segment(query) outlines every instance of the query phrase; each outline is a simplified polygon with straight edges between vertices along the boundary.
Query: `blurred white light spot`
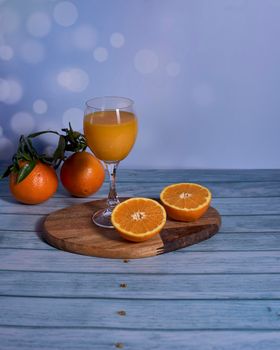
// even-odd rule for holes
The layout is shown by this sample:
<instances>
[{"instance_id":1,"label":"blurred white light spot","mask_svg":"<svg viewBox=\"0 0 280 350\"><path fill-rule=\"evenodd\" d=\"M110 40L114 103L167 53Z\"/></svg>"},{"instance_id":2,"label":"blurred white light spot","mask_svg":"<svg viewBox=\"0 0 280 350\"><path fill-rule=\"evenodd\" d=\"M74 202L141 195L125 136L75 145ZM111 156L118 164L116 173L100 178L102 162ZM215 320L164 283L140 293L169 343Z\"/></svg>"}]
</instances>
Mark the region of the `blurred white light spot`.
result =
<instances>
[{"instance_id":1,"label":"blurred white light spot","mask_svg":"<svg viewBox=\"0 0 280 350\"><path fill-rule=\"evenodd\" d=\"M3 135L3 129L1 125L0 127L0 137L4 136Z\"/></svg>"},{"instance_id":2,"label":"blurred white light spot","mask_svg":"<svg viewBox=\"0 0 280 350\"><path fill-rule=\"evenodd\" d=\"M67 27L73 25L76 21L78 17L78 12L76 7L73 3L66 1L64 1L57 4L54 9L54 18L57 23L62 26Z\"/></svg>"},{"instance_id":3,"label":"blurred white light spot","mask_svg":"<svg viewBox=\"0 0 280 350\"><path fill-rule=\"evenodd\" d=\"M12 155L13 155L15 151L15 147L13 143L7 138L6 137L2 137L1 139L0 137L0 159L2 160L6 160L10 159Z\"/></svg>"},{"instance_id":4,"label":"blurred white light spot","mask_svg":"<svg viewBox=\"0 0 280 350\"><path fill-rule=\"evenodd\" d=\"M35 64L40 62L44 60L45 56L45 49L43 45L39 41L33 40L28 40L22 44L21 49L20 47L21 56L24 61L28 63Z\"/></svg>"},{"instance_id":5,"label":"blurred white light spot","mask_svg":"<svg viewBox=\"0 0 280 350\"><path fill-rule=\"evenodd\" d=\"M97 35L96 31L92 26L88 25L83 25L79 27L73 32L73 42L76 47L83 50L89 50L93 49L96 45L97 39Z\"/></svg>"},{"instance_id":6,"label":"blurred white light spot","mask_svg":"<svg viewBox=\"0 0 280 350\"><path fill-rule=\"evenodd\" d=\"M11 127L14 132L19 135L24 134L28 134L32 132L34 128L35 124L34 120L31 114L30 114L26 112L19 112L15 114L14 114L11 120Z\"/></svg>"},{"instance_id":7,"label":"blurred white light spot","mask_svg":"<svg viewBox=\"0 0 280 350\"><path fill-rule=\"evenodd\" d=\"M81 131L83 128L83 115L84 113L82 109L76 108L70 108L64 112L63 117L63 124L65 127L69 127L69 122L70 122L73 129L77 131Z\"/></svg>"},{"instance_id":8,"label":"blurred white light spot","mask_svg":"<svg viewBox=\"0 0 280 350\"><path fill-rule=\"evenodd\" d=\"M120 48L124 45L125 41L124 35L120 33L116 32L112 34L110 38L110 42L112 46L112 47L116 48Z\"/></svg>"},{"instance_id":9,"label":"blurred white light spot","mask_svg":"<svg viewBox=\"0 0 280 350\"><path fill-rule=\"evenodd\" d=\"M166 69L167 74L171 77L175 77L179 75L181 68L179 63L175 62L171 62L167 64Z\"/></svg>"},{"instance_id":10,"label":"blurred white light spot","mask_svg":"<svg viewBox=\"0 0 280 350\"><path fill-rule=\"evenodd\" d=\"M14 80L6 80L0 79L0 101L4 102L7 104L14 104L18 102L22 97L23 92L21 86L19 82Z\"/></svg>"},{"instance_id":11,"label":"blurred white light spot","mask_svg":"<svg viewBox=\"0 0 280 350\"><path fill-rule=\"evenodd\" d=\"M94 50L93 55L96 61L101 62L103 62L107 60L108 58L108 52L106 48L102 47L98 47Z\"/></svg>"},{"instance_id":12,"label":"blurred white light spot","mask_svg":"<svg viewBox=\"0 0 280 350\"><path fill-rule=\"evenodd\" d=\"M80 92L86 89L89 83L89 79L88 75L84 70L77 68L73 68L71 69L65 70L59 73L57 79L58 83L63 87L71 91L76 92Z\"/></svg>"},{"instance_id":13,"label":"blurred white light spot","mask_svg":"<svg viewBox=\"0 0 280 350\"><path fill-rule=\"evenodd\" d=\"M3 80L5 79L0 79L0 101L3 102L7 99L8 99L8 98L10 94L10 86L8 82L9 81Z\"/></svg>"},{"instance_id":14,"label":"blurred white light spot","mask_svg":"<svg viewBox=\"0 0 280 350\"><path fill-rule=\"evenodd\" d=\"M27 29L29 33L30 34L35 37L43 37L47 35L50 31L51 27L51 22L49 17L46 13L42 12L36 12L32 14L28 17L27 24Z\"/></svg>"},{"instance_id":15,"label":"blurred white light spot","mask_svg":"<svg viewBox=\"0 0 280 350\"><path fill-rule=\"evenodd\" d=\"M7 61L13 58L14 54L14 52L12 48L10 46L6 45L2 45L1 47L0 45L0 58L3 60L7 60Z\"/></svg>"},{"instance_id":16,"label":"blurred white light spot","mask_svg":"<svg viewBox=\"0 0 280 350\"><path fill-rule=\"evenodd\" d=\"M14 104L18 102L22 97L23 91L21 86L19 82L14 80L9 80L8 82L10 86L10 93L8 99L5 100L6 103L10 104Z\"/></svg>"},{"instance_id":17,"label":"blurred white light spot","mask_svg":"<svg viewBox=\"0 0 280 350\"><path fill-rule=\"evenodd\" d=\"M157 54L151 50L147 49L143 49L139 51L135 55L134 59L134 63L136 70L143 74L147 74L151 73L157 69L158 68L158 64L159 62Z\"/></svg>"},{"instance_id":18,"label":"blurred white light spot","mask_svg":"<svg viewBox=\"0 0 280 350\"><path fill-rule=\"evenodd\" d=\"M39 114L43 114L47 111L48 107L46 102L45 101L41 99L38 99L34 101L33 105L33 109L35 113Z\"/></svg>"},{"instance_id":19,"label":"blurred white light spot","mask_svg":"<svg viewBox=\"0 0 280 350\"><path fill-rule=\"evenodd\" d=\"M9 9L5 9L0 11L0 33L14 32L15 31L18 29L20 22L18 14L13 11Z\"/></svg>"},{"instance_id":20,"label":"blurred white light spot","mask_svg":"<svg viewBox=\"0 0 280 350\"><path fill-rule=\"evenodd\" d=\"M207 106L211 104L214 100L215 99L214 96L213 89L208 85L204 83L203 83L194 87L192 95L195 102L199 105L203 106Z\"/></svg>"}]
</instances>

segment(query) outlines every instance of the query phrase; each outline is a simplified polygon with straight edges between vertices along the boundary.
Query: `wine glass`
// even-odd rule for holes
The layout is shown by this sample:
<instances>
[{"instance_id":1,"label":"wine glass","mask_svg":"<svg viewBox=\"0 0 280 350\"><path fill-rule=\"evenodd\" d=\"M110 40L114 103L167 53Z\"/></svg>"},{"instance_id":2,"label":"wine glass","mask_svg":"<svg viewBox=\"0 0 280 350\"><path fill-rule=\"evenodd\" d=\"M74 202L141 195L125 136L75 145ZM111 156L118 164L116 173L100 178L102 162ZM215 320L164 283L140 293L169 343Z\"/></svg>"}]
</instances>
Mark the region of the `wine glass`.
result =
<instances>
[{"instance_id":1,"label":"wine glass","mask_svg":"<svg viewBox=\"0 0 280 350\"><path fill-rule=\"evenodd\" d=\"M133 106L134 102L128 98L112 96L106 96L104 97L96 97L91 99L86 102L86 107L84 117L84 133L89 147L97 158L104 162L110 178L110 188L107 203L107 208L95 212L92 217L93 222L98 226L106 228L113 228L111 221L111 215L114 208L120 202L116 190L116 172L120 161L127 157L135 142L137 135L138 127L137 118L133 110Z\"/></svg>"}]
</instances>

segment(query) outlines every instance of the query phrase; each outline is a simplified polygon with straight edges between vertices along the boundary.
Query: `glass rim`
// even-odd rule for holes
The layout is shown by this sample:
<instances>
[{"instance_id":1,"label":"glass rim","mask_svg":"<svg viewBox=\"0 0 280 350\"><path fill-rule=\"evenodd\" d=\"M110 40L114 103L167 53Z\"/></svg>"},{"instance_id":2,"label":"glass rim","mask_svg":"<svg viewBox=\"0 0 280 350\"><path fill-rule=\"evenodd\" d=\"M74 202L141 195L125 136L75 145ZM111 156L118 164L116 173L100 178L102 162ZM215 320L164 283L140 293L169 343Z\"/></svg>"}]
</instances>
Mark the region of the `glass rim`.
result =
<instances>
[{"instance_id":1,"label":"glass rim","mask_svg":"<svg viewBox=\"0 0 280 350\"><path fill-rule=\"evenodd\" d=\"M96 96L98 97L94 97L86 101L85 105L89 108L102 111L102 110L106 110L106 108L104 108L97 106L94 104L95 102L104 100L105 101L110 99L114 100L114 98L117 102L117 100L122 101L127 103L122 106L123 107L109 108L107 109L109 110L119 109L120 110L128 108L132 106L133 106L134 102L132 99L126 97L118 96Z\"/></svg>"}]
</instances>

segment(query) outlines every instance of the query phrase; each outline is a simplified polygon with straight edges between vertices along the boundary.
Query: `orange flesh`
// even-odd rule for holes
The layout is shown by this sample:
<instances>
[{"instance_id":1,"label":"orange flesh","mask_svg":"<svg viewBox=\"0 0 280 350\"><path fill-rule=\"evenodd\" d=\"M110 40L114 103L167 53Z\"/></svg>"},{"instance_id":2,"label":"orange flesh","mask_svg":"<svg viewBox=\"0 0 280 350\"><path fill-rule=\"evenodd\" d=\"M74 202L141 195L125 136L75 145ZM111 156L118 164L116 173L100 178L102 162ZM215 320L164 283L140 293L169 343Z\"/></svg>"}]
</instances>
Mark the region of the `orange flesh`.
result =
<instances>
[{"instance_id":1,"label":"orange flesh","mask_svg":"<svg viewBox=\"0 0 280 350\"><path fill-rule=\"evenodd\" d=\"M162 198L166 203L179 208L184 209L194 209L201 205L205 203L209 200L209 192L205 188L194 186L190 184L179 184L174 187L170 187L165 190L163 194Z\"/></svg>"},{"instance_id":2,"label":"orange flesh","mask_svg":"<svg viewBox=\"0 0 280 350\"><path fill-rule=\"evenodd\" d=\"M162 209L158 206L151 202L139 199L132 202L125 203L116 211L114 219L119 224L120 228L124 229L125 231L132 232L136 234L142 234L151 231L155 229L162 224L162 220L164 219L164 215Z\"/></svg>"}]
</instances>

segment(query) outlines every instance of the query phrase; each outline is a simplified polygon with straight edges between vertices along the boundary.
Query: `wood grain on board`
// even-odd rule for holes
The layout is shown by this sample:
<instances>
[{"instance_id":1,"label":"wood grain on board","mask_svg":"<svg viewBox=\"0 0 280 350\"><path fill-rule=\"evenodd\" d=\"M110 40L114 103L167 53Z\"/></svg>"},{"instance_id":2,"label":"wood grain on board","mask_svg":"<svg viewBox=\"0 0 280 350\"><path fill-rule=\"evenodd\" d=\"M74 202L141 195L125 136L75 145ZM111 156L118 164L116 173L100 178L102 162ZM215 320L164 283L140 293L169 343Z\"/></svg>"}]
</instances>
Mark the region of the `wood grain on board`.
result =
<instances>
[{"instance_id":1,"label":"wood grain on board","mask_svg":"<svg viewBox=\"0 0 280 350\"><path fill-rule=\"evenodd\" d=\"M49 214L44 223L44 232L43 236L46 241L52 245L58 248L69 252L99 257L127 259L154 256L172 251L201 242L209 238L218 232L221 222L220 216L216 209L210 207L203 217L196 221L190 223L173 221L168 219L164 228L160 234L144 242L136 243L127 241L120 237L116 230L100 228L93 224L91 218L94 212L106 206L106 200L98 200L76 205Z\"/></svg>"}]
</instances>

